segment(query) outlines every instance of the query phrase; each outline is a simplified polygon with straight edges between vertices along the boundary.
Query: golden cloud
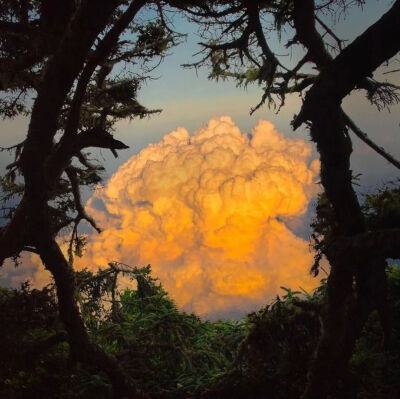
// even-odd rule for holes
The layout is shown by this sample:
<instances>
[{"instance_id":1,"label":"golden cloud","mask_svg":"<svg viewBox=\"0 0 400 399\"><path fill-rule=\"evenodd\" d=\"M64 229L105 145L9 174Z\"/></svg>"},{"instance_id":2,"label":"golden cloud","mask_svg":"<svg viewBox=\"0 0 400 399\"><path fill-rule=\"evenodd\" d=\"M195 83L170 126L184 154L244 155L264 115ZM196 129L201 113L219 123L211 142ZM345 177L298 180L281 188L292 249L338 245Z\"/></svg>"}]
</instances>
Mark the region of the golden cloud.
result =
<instances>
[{"instance_id":1,"label":"golden cloud","mask_svg":"<svg viewBox=\"0 0 400 399\"><path fill-rule=\"evenodd\" d=\"M280 286L312 288L318 283L308 275L313 258L308 242L294 234L285 221L300 217L305 214L310 199L315 195L317 187L314 181L319 169L318 160L311 161L311 146L303 140L286 138L268 121L260 121L250 135L243 134L227 116L214 119L190 136L186 129L179 128L165 136L161 142L151 145L129 159L112 177L104 189L97 191L87 204L88 211L98 222L104 231L98 235L91 235L84 257L77 261L77 267L95 268L106 265L110 261L119 261L137 266L151 264L153 271L181 308L202 315L223 315L233 311L247 312L272 299L280 290Z\"/></svg>"}]
</instances>

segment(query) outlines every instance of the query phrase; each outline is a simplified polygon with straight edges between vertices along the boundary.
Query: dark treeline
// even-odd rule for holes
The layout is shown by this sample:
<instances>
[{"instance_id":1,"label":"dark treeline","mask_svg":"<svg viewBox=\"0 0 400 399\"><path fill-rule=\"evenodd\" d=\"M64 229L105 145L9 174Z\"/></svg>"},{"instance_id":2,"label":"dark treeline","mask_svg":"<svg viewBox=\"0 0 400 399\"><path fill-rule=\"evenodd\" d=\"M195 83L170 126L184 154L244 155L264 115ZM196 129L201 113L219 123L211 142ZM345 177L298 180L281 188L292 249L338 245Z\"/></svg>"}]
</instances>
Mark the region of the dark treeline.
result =
<instances>
[{"instance_id":1,"label":"dark treeline","mask_svg":"<svg viewBox=\"0 0 400 399\"><path fill-rule=\"evenodd\" d=\"M319 287L311 293L284 288L285 295L239 321L205 321L194 315L181 312L151 273L150 266L139 268L117 263L110 263L109 267L94 274L85 269L76 273L78 305L91 339L107 353L113 354L143 395L150 398L256 399L261 398L299 398L306 385L307 374L321 331L321 312L326 301L327 286L324 278ZM0 342L0 397L12 399L57 399L86 398L106 399L116 397L112 383L100 365L89 366L75 359L59 314L54 284L40 290L32 289L27 282L18 289L0 288L0 318L2 325L2 338ZM393 266L387 268L392 319L391 337L387 341L381 329L377 311L372 313L358 341L346 373L329 393L329 398L390 399L400 396L400 268ZM386 188L377 194L366 196L363 209L371 228L380 228L398 224L400 213L400 188ZM328 233L332 209L322 195L318 203L318 217L313 224L316 246L321 245L320 236ZM117 290L119 275L126 275L136 282L136 289Z\"/></svg>"},{"instance_id":2,"label":"dark treeline","mask_svg":"<svg viewBox=\"0 0 400 399\"><path fill-rule=\"evenodd\" d=\"M133 269L125 273L137 280L137 290L126 289L120 293L115 292L114 280L120 269L114 264L109 268L94 274L85 270L76 273L79 289L79 304L91 338L106 351L114 354L135 383L150 398L159 399L191 398L218 399L299 398L306 383L306 372L320 334L319 308L324 300L326 280L311 295L287 289L285 295L240 321L203 321L196 316L179 311L162 287L150 275L150 268ZM9 399L65 399L82 398L105 399L114 398L112 384L100 367L89 367L72 359L65 331L60 320L53 285L40 290L31 289L27 283L19 289L0 288L0 318L2 325L2 338L0 342L0 396ZM395 305L393 315L395 321L391 343L384 349L377 314L372 314L352 356L347 376L341 380L331 393L331 398L393 399L400 394L400 269L390 267L387 271L391 295Z\"/></svg>"}]
</instances>

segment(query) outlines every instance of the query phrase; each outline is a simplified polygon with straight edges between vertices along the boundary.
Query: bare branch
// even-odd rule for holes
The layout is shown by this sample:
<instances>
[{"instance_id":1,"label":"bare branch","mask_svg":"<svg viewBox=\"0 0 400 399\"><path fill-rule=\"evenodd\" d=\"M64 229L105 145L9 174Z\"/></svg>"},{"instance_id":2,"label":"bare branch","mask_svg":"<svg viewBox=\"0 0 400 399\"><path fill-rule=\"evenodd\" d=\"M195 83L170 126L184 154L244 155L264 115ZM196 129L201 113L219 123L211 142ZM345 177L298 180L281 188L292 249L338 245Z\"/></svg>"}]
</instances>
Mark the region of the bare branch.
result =
<instances>
[{"instance_id":1,"label":"bare branch","mask_svg":"<svg viewBox=\"0 0 400 399\"><path fill-rule=\"evenodd\" d=\"M77 169L71 166L64 169L71 183L71 187L75 203L75 206L78 214L75 220L75 226L82 220L86 220L99 234L102 230L98 227L93 218L90 217L86 212L82 203L81 198L79 186L79 180L77 174Z\"/></svg>"},{"instance_id":2,"label":"bare branch","mask_svg":"<svg viewBox=\"0 0 400 399\"><path fill-rule=\"evenodd\" d=\"M295 130L304 122L311 119L311 115L320 112L321 104L325 104L325 108L330 104L335 104L339 102L367 77L371 75L375 69L385 61L393 57L400 49L398 38L400 34L400 25L398 22L400 15L400 1L396 0L392 8L343 50L335 59L331 61L329 67L322 71L318 80L308 92L305 101L299 114L295 118L292 123ZM369 51L372 45L375 50L373 52ZM315 56L315 60L319 62L319 58ZM297 4L299 0L294 3Z\"/></svg>"},{"instance_id":3,"label":"bare branch","mask_svg":"<svg viewBox=\"0 0 400 399\"><path fill-rule=\"evenodd\" d=\"M380 82L368 77L365 78L357 85L367 91L367 97L370 102L376 106L379 111L385 108L389 108L391 105L396 104L400 102L400 93L399 95L400 86L387 82Z\"/></svg>"},{"instance_id":4,"label":"bare branch","mask_svg":"<svg viewBox=\"0 0 400 399\"><path fill-rule=\"evenodd\" d=\"M75 155L78 159L81 164L90 170L96 170L101 171L99 170L104 170L104 167L99 165L94 165L88 161L86 154L85 154L80 151L78 151Z\"/></svg>"},{"instance_id":5,"label":"bare branch","mask_svg":"<svg viewBox=\"0 0 400 399\"><path fill-rule=\"evenodd\" d=\"M388 74L398 72L400 72L400 69L397 69L389 71L382 73L384 74Z\"/></svg>"},{"instance_id":6,"label":"bare branch","mask_svg":"<svg viewBox=\"0 0 400 399\"><path fill-rule=\"evenodd\" d=\"M216 45L212 45L204 43L199 43L204 47L210 49L213 51L223 50L223 51L231 49L238 49L243 50L247 48L250 34L252 33L252 31L249 26L246 26L246 27L241 36L237 39L231 42L227 42L220 44Z\"/></svg>"},{"instance_id":7,"label":"bare branch","mask_svg":"<svg viewBox=\"0 0 400 399\"><path fill-rule=\"evenodd\" d=\"M288 71L288 69L281 64L269 47L267 41L265 37L261 23L257 3L250 1L248 4L248 10L249 22L257 38L259 45L263 52L267 62L268 68L267 75L271 75L271 82L272 82L274 74L276 70L277 66L279 66L284 69ZM267 81L270 80L268 77Z\"/></svg>"},{"instance_id":8,"label":"bare branch","mask_svg":"<svg viewBox=\"0 0 400 399\"><path fill-rule=\"evenodd\" d=\"M22 147L24 144L25 140L17 144L13 145L9 147L0 147L0 152L7 151L11 151L15 150L16 151L20 151Z\"/></svg>"},{"instance_id":9,"label":"bare branch","mask_svg":"<svg viewBox=\"0 0 400 399\"><path fill-rule=\"evenodd\" d=\"M346 125L366 144L376 152L397 168L400 169L400 162L384 150L384 148L380 147L369 138L367 134L362 131L358 127L344 111L342 116L344 116Z\"/></svg>"},{"instance_id":10,"label":"bare branch","mask_svg":"<svg viewBox=\"0 0 400 399\"><path fill-rule=\"evenodd\" d=\"M344 40L338 38L338 36L322 21L319 17L315 15L315 19L336 42L339 50L342 51L343 47L342 46L342 42L343 44Z\"/></svg>"}]
</instances>

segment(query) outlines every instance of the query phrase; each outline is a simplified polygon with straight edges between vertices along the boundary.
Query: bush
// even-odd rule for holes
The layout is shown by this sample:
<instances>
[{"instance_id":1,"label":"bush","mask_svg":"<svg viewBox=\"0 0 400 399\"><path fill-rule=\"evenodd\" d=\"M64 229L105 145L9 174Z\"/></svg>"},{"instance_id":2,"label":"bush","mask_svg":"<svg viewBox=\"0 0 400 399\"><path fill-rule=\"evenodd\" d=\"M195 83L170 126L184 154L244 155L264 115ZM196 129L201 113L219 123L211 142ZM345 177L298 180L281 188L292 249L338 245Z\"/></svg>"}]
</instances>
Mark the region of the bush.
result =
<instances>
[{"instance_id":1,"label":"bush","mask_svg":"<svg viewBox=\"0 0 400 399\"><path fill-rule=\"evenodd\" d=\"M296 398L300 396L306 381L306 372L320 334L319 312L325 296L325 281L311 294L296 292L286 289L286 295L240 321L203 321L194 315L179 311L157 280L151 278L151 267L121 269L121 265L111 263L110 268L94 274L86 270L77 273L79 303L92 339L117 357L139 387L153 398L199 398L208 399L239 398L248 399L266 397L273 399ZM112 389L107 377L95 368L87 369L69 359L69 347L59 319L53 286L35 291L25 284L18 290L0 288L0 316L3 334L0 343L0 397L19 399L66 399L85 398L108 399L112 397ZM388 269L391 300L393 304L393 331L391 339L384 349L377 314L372 314L353 355L350 365L353 393L345 389L348 384L338 384L338 390L331 398L386 399L398 397L400 390L399 350L400 346L400 270L393 267ZM137 283L136 289L127 289L120 293L117 289L117 276L122 273L130 275Z\"/></svg>"}]
</instances>

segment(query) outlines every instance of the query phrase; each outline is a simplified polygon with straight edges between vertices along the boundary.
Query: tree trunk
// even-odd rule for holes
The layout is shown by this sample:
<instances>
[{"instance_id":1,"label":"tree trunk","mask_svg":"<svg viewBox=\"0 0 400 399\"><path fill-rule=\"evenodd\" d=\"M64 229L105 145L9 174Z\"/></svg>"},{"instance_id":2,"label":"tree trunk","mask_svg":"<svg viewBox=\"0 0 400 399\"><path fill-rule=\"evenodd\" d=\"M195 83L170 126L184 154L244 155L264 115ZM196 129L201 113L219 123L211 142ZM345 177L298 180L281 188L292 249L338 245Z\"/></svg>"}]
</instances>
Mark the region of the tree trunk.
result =
<instances>
[{"instance_id":1,"label":"tree trunk","mask_svg":"<svg viewBox=\"0 0 400 399\"><path fill-rule=\"evenodd\" d=\"M364 253L351 251L343 251L336 253L328 250L326 255L331 266L331 270L328 280L328 288L326 308L323 317L323 330L310 373L307 387L303 395L303 399L324 399L337 379L344 376L356 341L372 310L376 309L380 311L383 327L387 326L385 259L381 256L372 256L366 263ZM328 199L333 207L335 225L332 240L336 237L350 237L366 231L365 222L356 194L353 189L350 166L351 142L346 130L340 105L327 107L312 119L311 137L316 143L321 156L321 181Z\"/></svg>"},{"instance_id":2,"label":"tree trunk","mask_svg":"<svg viewBox=\"0 0 400 399\"><path fill-rule=\"evenodd\" d=\"M75 296L76 283L73 270L65 258L55 240L42 236L38 238L37 246L42 260L45 266L52 274L54 278L57 290L58 305L61 319L68 334L71 353L73 359L92 366L104 371L110 380L114 389L114 395L116 398L143 399L148 397L134 386L133 382L114 356L105 352L99 347L91 342L87 332L78 307Z\"/></svg>"}]
</instances>

